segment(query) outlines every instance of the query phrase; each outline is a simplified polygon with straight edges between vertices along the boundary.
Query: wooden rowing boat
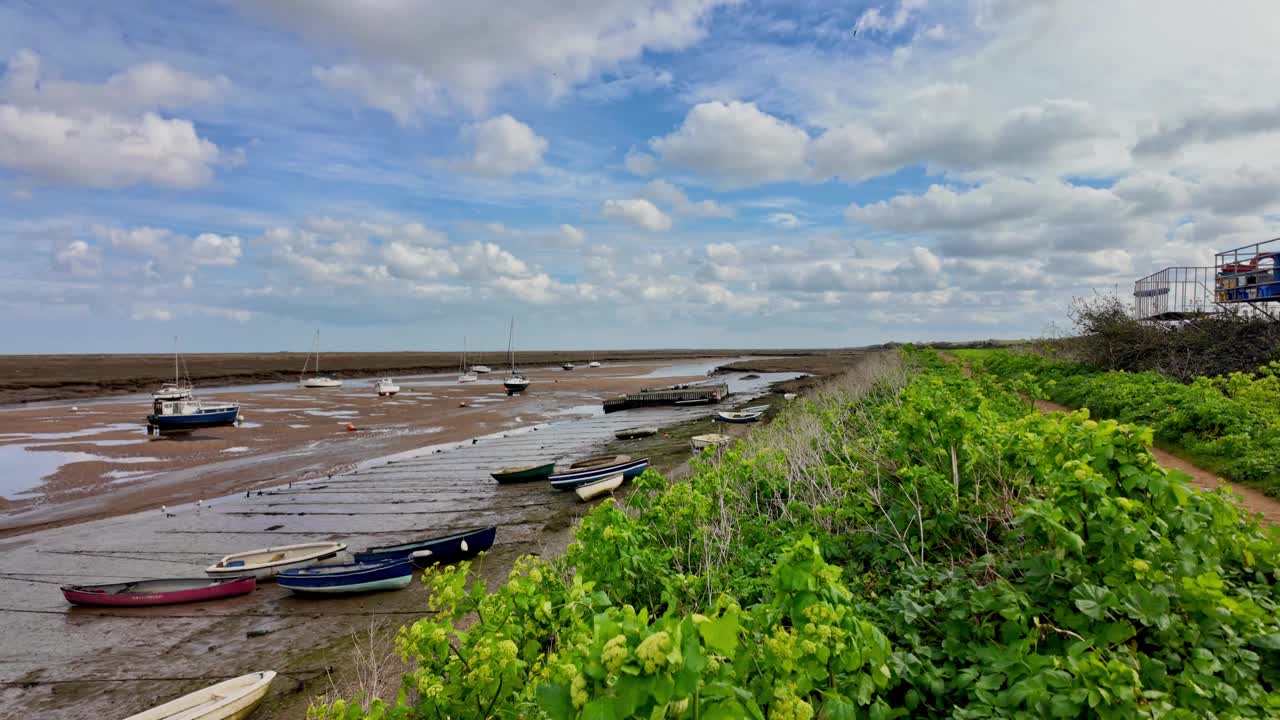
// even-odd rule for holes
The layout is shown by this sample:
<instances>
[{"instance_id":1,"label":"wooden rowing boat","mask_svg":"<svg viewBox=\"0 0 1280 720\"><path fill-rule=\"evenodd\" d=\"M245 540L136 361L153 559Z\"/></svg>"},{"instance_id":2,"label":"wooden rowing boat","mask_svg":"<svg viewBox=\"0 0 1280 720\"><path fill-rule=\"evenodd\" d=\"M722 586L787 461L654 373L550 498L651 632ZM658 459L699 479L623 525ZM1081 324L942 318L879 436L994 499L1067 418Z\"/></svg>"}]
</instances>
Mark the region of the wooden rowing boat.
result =
<instances>
[{"instance_id":1,"label":"wooden rowing boat","mask_svg":"<svg viewBox=\"0 0 1280 720\"><path fill-rule=\"evenodd\" d=\"M582 468L552 475L549 480L553 488L560 490L573 490L585 485L599 481L617 474L622 474L625 479L631 479L643 473L649 464L648 458L633 460L628 459L626 461L600 465L592 465ZM624 458L628 456L617 456Z\"/></svg>"},{"instance_id":2,"label":"wooden rowing boat","mask_svg":"<svg viewBox=\"0 0 1280 720\"><path fill-rule=\"evenodd\" d=\"M496 537L496 527L489 527L443 536L417 540L395 545L372 547L354 555L355 562L371 562L380 560L409 558L416 553L426 553L421 558L431 558L430 564L442 564L455 562L469 558L492 547Z\"/></svg>"},{"instance_id":3,"label":"wooden rowing boat","mask_svg":"<svg viewBox=\"0 0 1280 720\"><path fill-rule=\"evenodd\" d=\"M589 457L576 461L569 466L571 470L578 470L627 462L631 460L630 455L599 455Z\"/></svg>"},{"instance_id":4,"label":"wooden rowing boat","mask_svg":"<svg viewBox=\"0 0 1280 720\"><path fill-rule=\"evenodd\" d=\"M730 423L752 423L758 421L763 414L763 411L755 411L751 412L743 411L721 411L716 413L717 416L720 421Z\"/></svg>"},{"instance_id":5,"label":"wooden rowing boat","mask_svg":"<svg viewBox=\"0 0 1280 720\"><path fill-rule=\"evenodd\" d=\"M252 673L228 680L181 697L141 713L130 716L124 720L241 720L249 716L266 694L276 674L273 670Z\"/></svg>"},{"instance_id":6,"label":"wooden rowing boat","mask_svg":"<svg viewBox=\"0 0 1280 720\"><path fill-rule=\"evenodd\" d=\"M544 480L555 471L555 463L545 463L547 464L504 468L490 474L497 482L505 484L540 480Z\"/></svg>"},{"instance_id":7,"label":"wooden rowing boat","mask_svg":"<svg viewBox=\"0 0 1280 720\"><path fill-rule=\"evenodd\" d=\"M276 580L278 584L297 593L310 594L347 594L402 589L412 582L413 565L408 557L370 562L359 562L348 564L325 565L288 569L278 574Z\"/></svg>"},{"instance_id":8,"label":"wooden rowing boat","mask_svg":"<svg viewBox=\"0 0 1280 720\"><path fill-rule=\"evenodd\" d=\"M247 594L255 589L256 581L253 576L243 577L179 579L160 579L111 584L62 586L61 590L65 598L73 604L92 606L152 606L204 601Z\"/></svg>"},{"instance_id":9,"label":"wooden rowing boat","mask_svg":"<svg viewBox=\"0 0 1280 720\"><path fill-rule=\"evenodd\" d=\"M622 485L624 478L623 474L619 473L600 480L577 487L574 491L582 501L588 501L603 494L612 492Z\"/></svg>"},{"instance_id":10,"label":"wooden rowing boat","mask_svg":"<svg viewBox=\"0 0 1280 720\"><path fill-rule=\"evenodd\" d=\"M615 438L622 440L638 439L653 436L658 432L658 428L654 427L638 427L620 430L615 433Z\"/></svg>"},{"instance_id":11,"label":"wooden rowing boat","mask_svg":"<svg viewBox=\"0 0 1280 720\"><path fill-rule=\"evenodd\" d=\"M205 569L208 576L223 577L235 575L251 575L260 580L268 580L287 568L306 565L331 558L346 549L346 545L338 542L317 542L259 549L228 555L215 564Z\"/></svg>"},{"instance_id":12,"label":"wooden rowing boat","mask_svg":"<svg viewBox=\"0 0 1280 720\"><path fill-rule=\"evenodd\" d=\"M721 434L713 433L708 434L693 436L691 440L692 447L697 450L723 445L731 441L731 437Z\"/></svg>"}]
</instances>

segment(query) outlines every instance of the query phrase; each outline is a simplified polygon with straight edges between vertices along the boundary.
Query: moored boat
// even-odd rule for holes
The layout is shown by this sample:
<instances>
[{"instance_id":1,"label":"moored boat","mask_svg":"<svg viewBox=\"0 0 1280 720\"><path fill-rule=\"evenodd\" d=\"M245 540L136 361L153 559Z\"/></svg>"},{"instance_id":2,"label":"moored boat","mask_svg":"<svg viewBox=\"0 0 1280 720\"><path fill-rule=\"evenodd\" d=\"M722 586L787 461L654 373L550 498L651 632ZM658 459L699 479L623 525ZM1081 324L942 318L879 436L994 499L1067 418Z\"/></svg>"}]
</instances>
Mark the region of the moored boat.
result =
<instances>
[{"instance_id":1,"label":"moored boat","mask_svg":"<svg viewBox=\"0 0 1280 720\"><path fill-rule=\"evenodd\" d=\"M573 490L582 501L588 501L603 494L612 492L622 485L624 478L623 474L620 473L577 487Z\"/></svg>"},{"instance_id":2,"label":"moored boat","mask_svg":"<svg viewBox=\"0 0 1280 720\"><path fill-rule=\"evenodd\" d=\"M124 720L241 720L248 717L265 696L276 674L273 670L252 673L228 680L181 697L141 713L130 716Z\"/></svg>"},{"instance_id":3,"label":"moored boat","mask_svg":"<svg viewBox=\"0 0 1280 720\"><path fill-rule=\"evenodd\" d=\"M562 364L562 369L566 371L571 371L575 369L575 364L571 362L566 363Z\"/></svg>"},{"instance_id":4,"label":"moored boat","mask_svg":"<svg viewBox=\"0 0 1280 720\"><path fill-rule=\"evenodd\" d=\"M466 359L467 353L467 343L465 335L464 337L464 350L460 358L459 375L457 381L460 383L477 382L478 377L475 371L469 371L466 369L467 365ZM489 368L485 368L486 373Z\"/></svg>"},{"instance_id":5,"label":"moored boat","mask_svg":"<svg viewBox=\"0 0 1280 720\"><path fill-rule=\"evenodd\" d=\"M170 401L190 399L193 395L193 388L189 379L184 376L185 363L181 363L181 356L178 350L178 337L174 336L174 382L164 382L160 389L152 393L153 400Z\"/></svg>"},{"instance_id":6,"label":"moored boat","mask_svg":"<svg viewBox=\"0 0 1280 720\"><path fill-rule=\"evenodd\" d=\"M354 563L293 568L282 571L276 577L276 583L296 593L335 594L344 594L403 589L412 582L413 565L408 557L368 561L358 560Z\"/></svg>"},{"instance_id":7,"label":"moored boat","mask_svg":"<svg viewBox=\"0 0 1280 720\"><path fill-rule=\"evenodd\" d=\"M492 372L491 368L487 366L483 365L473 365L471 368L471 372L479 374L487 374Z\"/></svg>"},{"instance_id":8,"label":"moored boat","mask_svg":"<svg viewBox=\"0 0 1280 720\"><path fill-rule=\"evenodd\" d=\"M530 380L516 370L513 340L514 334L514 316L511 321L509 333L509 342L508 351L511 369L510 376L504 380L503 385L507 392L508 396L523 392L530 385Z\"/></svg>"},{"instance_id":9,"label":"moored boat","mask_svg":"<svg viewBox=\"0 0 1280 720\"><path fill-rule=\"evenodd\" d=\"M514 483L538 480L544 480L554 472L555 463L546 463L546 464L504 468L493 472L490 476L500 483Z\"/></svg>"},{"instance_id":10,"label":"moored boat","mask_svg":"<svg viewBox=\"0 0 1280 720\"><path fill-rule=\"evenodd\" d=\"M658 428L654 427L638 427L620 430L615 433L615 438L622 440L637 439L653 436L658 432Z\"/></svg>"},{"instance_id":11,"label":"moored boat","mask_svg":"<svg viewBox=\"0 0 1280 720\"><path fill-rule=\"evenodd\" d=\"M571 470L576 470L628 462L632 459L630 455L621 454L617 455L604 454L603 455L590 456L574 462L569 466Z\"/></svg>"},{"instance_id":12,"label":"moored boat","mask_svg":"<svg viewBox=\"0 0 1280 720\"><path fill-rule=\"evenodd\" d=\"M253 591L257 585L254 577L245 577L178 579L160 579L98 585L78 585L64 586L60 589L67 601L76 605L121 607L126 606L147 606L176 604L211 600L242 595Z\"/></svg>"},{"instance_id":13,"label":"moored boat","mask_svg":"<svg viewBox=\"0 0 1280 720\"><path fill-rule=\"evenodd\" d=\"M597 361L593 360L588 364L589 369L590 368L597 368L601 367L601 363Z\"/></svg>"},{"instance_id":14,"label":"moored boat","mask_svg":"<svg viewBox=\"0 0 1280 720\"><path fill-rule=\"evenodd\" d=\"M758 421L763 414L763 411L720 411L716 413L718 419L723 422L732 423L750 423Z\"/></svg>"},{"instance_id":15,"label":"moored boat","mask_svg":"<svg viewBox=\"0 0 1280 720\"><path fill-rule=\"evenodd\" d=\"M467 559L492 547L496 537L496 527L488 527L442 536L416 540L396 545L372 547L354 555L356 562L372 562L380 560L411 558L419 567L438 563L445 564Z\"/></svg>"},{"instance_id":16,"label":"moored boat","mask_svg":"<svg viewBox=\"0 0 1280 720\"><path fill-rule=\"evenodd\" d=\"M699 435L691 437L691 444L694 449L699 450L709 447L713 447L726 444L731 441L730 437L722 434L714 433L709 434Z\"/></svg>"},{"instance_id":17,"label":"moored boat","mask_svg":"<svg viewBox=\"0 0 1280 720\"><path fill-rule=\"evenodd\" d=\"M162 434L182 433L201 429L234 425L239 415L239 405L234 403L217 402L207 403L195 397L181 400L153 400L153 413L146 417L148 433L155 432Z\"/></svg>"},{"instance_id":18,"label":"moored boat","mask_svg":"<svg viewBox=\"0 0 1280 720\"><path fill-rule=\"evenodd\" d=\"M338 542L316 542L258 549L225 556L217 563L207 568L205 572L210 576L221 577L236 575L251 575L260 580L270 579L285 569L314 563L331 558L346 549L346 544Z\"/></svg>"},{"instance_id":19,"label":"moored boat","mask_svg":"<svg viewBox=\"0 0 1280 720\"><path fill-rule=\"evenodd\" d=\"M625 479L631 479L643 473L648 466L648 458L606 464L592 465L551 475L549 480L553 488L560 490L573 490L579 487L619 474Z\"/></svg>"},{"instance_id":20,"label":"moored boat","mask_svg":"<svg viewBox=\"0 0 1280 720\"><path fill-rule=\"evenodd\" d=\"M377 395L381 397L386 396L395 396L400 390L399 385L395 383L394 379L390 378L382 378L376 382L375 387Z\"/></svg>"},{"instance_id":21,"label":"moored boat","mask_svg":"<svg viewBox=\"0 0 1280 720\"><path fill-rule=\"evenodd\" d=\"M312 389L319 388L334 388L342 386L342 381L334 377L321 374L320 369L320 357L319 344L320 332L317 328L314 338L312 350L308 355L300 374L299 387ZM313 354L315 358L315 368L314 375L308 377L307 373Z\"/></svg>"}]
</instances>

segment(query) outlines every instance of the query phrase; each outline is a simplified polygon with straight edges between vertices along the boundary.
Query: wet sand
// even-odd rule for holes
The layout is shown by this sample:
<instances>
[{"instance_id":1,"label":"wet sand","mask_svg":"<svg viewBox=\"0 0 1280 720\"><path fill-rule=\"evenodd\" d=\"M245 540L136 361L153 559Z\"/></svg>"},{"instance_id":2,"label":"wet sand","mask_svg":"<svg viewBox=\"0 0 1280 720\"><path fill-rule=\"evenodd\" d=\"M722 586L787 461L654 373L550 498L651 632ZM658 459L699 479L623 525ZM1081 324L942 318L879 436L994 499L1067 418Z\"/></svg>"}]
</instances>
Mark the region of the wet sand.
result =
<instances>
[{"instance_id":1,"label":"wet sand","mask_svg":"<svg viewBox=\"0 0 1280 720\"><path fill-rule=\"evenodd\" d=\"M404 405L403 415L380 422L444 430L414 434L349 433L326 425L319 442L298 454L303 465L317 466L316 454L357 466L348 472L283 483L260 480L262 470L219 470L196 479L146 482L133 500L148 506L144 511L34 531L0 540L0 717L123 717L226 677L268 668L282 672L260 717L296 716L308 697L325 690L336 648L377 621L392 629L424 614L426 591L417 583L404 591L319 600L296 597L270 582L249 596L217 602L154 608L100 610L68 607L58 591L59 584L120 581L150 577L201 577L203 568L229 552L271 545L337 540L355 549L490 524L500 526L496 546L475 574L492 584L500 582L518 555L560 552L573 522L590 507L541 483L500 486L487 477L490 469L515 463L563 460L598 451L622 428L640 425L672 426L708 416L716 407L656 408L601 415L598 397L613 392L680 381L679 368L665 368L668 378L636 378L646 366L607 369L597 378L582 373L536 372L530 395L471 408L456 408L460 396L429 385L422 390L435 396ZM743 402L788 374L742 381L743 372L725 377ZM368 452L365 441L391 451L405 443L417 449L363 464L339 458ZM166 514L149 493L200 494L202 505L170 503ZM205 440L220 449L248 444L237 427L230 437ZM289 402L266 390L256 413L245 407L251 422L273 403ZM360 396L332 401L366 407L369 415L387 408ZM493 387L470 386L458 391L481 399L494 392ZM177 451L162 462L198 462ZM245 494L243 483L272 485ZM216 498L218 488L235 486L235 493ZM197 465L166 474L183 477ZM333 426L348 419L322 415ZM296 407L280 415L306 413Z\"/></svg>"},{"instance_id":2,"label":"wet sand","mask_svg":"<svg viewBox=\"0 0 1280 720\"><path fill-rule=\"evenodd\" d=\"M69 523L173 505L289 481L331 475L362 460L435 443L448 442L544 420L575 408L579 415L598 412L601 399L651 386L702 379L707 370L728 359L707 358L673 363L630 363L568 372L546 368L527 373L533 382L529 393L508 398L501 386L501 374L482 375L479 382L458 385L455 373L399 379L400 395L379 399L372 390L372 379L350 380L338 389L302 389L293 384L271 384L200 391L199 397L240 402L242 426L207 429L183 436L147 437L144 418L151 405L146 396L100 401L77 401L0 410L0 461L9 471L0 481L0 536Z\"/></svg>"}]
</instances>

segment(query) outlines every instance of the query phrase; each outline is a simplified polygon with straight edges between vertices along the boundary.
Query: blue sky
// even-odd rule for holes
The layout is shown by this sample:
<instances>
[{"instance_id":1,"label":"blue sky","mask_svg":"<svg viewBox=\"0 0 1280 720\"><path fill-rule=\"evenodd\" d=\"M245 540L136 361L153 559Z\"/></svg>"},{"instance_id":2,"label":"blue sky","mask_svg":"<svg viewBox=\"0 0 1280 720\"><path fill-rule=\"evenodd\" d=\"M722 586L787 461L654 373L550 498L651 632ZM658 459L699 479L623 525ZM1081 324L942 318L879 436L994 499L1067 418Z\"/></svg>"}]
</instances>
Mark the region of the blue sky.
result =
<instances>
[{"instance_id":1,"label":"blue sky","mask_svg":"<svg viewBox=\"0 0 1280 720\"><path fill-rule=\"evenodd\" d=\"M898 0L844 3L702 0L529 0L523 3L318 0L62 3L4 1L0 10L0 352L164 352L177 334L188 351L304 350L319 326L330 349L397 350L504 346L506 321L515 314L522 348L848 346L896 340L1022 337L1050 331L1074 296L1120 288L1163 266L1209 263L1213 251L1275 236L1280 184L1280 55L1268 30L1280 25L1275 3L1239 1L1226 10L1188 1L1164 3L1157 19L1141 1Z\"/></svg>"}]
</instances>

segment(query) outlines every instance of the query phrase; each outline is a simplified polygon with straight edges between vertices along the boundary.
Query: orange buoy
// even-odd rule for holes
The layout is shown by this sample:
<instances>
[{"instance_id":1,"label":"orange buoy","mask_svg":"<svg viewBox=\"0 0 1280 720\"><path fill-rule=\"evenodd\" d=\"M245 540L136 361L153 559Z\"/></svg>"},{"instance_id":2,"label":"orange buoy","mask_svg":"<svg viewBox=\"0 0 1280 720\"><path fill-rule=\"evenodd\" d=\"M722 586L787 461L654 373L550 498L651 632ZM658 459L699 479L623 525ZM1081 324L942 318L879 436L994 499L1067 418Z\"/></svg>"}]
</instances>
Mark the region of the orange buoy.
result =
<instances>
[{"instance_id":1,"label":"orange buoy","mask_svg":"<svg viewBox=\"0 0 1280 720\"><path fill-rule=\"evenodd\" d=\"M349 424L345 427L347 431L356 431L357 429L355 425L353 424Z\"/></svg>"}]
</instances>

